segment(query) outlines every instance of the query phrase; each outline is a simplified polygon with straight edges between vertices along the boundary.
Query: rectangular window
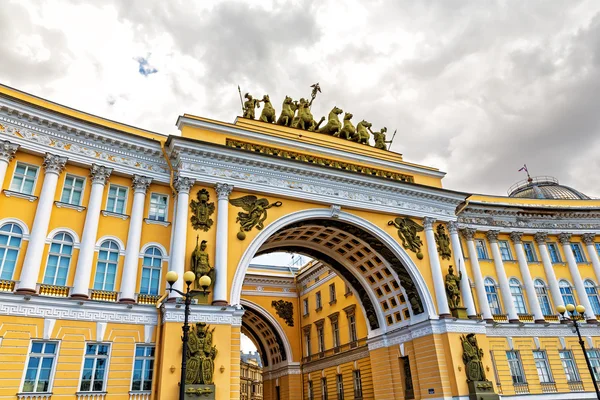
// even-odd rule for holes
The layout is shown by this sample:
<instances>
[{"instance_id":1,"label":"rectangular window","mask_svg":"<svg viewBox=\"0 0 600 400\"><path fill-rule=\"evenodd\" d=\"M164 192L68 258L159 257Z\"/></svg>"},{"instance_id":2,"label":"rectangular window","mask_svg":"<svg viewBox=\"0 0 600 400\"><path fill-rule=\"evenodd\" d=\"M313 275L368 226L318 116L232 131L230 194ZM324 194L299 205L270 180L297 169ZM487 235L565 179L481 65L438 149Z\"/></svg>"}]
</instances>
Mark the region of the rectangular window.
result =
<instances>
[{"instance_id":1,"label":"rectangular window","mask_svg":"<svg viewBox=\"0 0 600 400\"><path fill-rule=\"evenodd\" d=\"M102 392L105 390L106 372L108 364L108 359L109 345L105 344L91 343L87 343L86 347L84 363L80 387L80 391L85 392Z\"/></svg>"},{"instance_id":2,"label":"rectangular window","mask_svg":"<svg viewBox=\"0 0 600 400\"><path fill-rule=\"evenodd\" d=\"M535 249L533 242L524 242L523 245L526 257L528 262L536 262L537 260Z\"/></svg>"},{"instance_id":3,"label":"rectangular window","mask_svg":"<svg viewBox=\"0 0 600 400\"><path fill-rule=\"evenodd\" d=\"M132 380L131 391L152 391L152 379L154 364L155 350L155 346L149 345L136 345L134 365Z\"/></svg>"},{"instance_id":4,"label":"rectangular window","mask_svg":"<svg viewBox=\"0 0 600 400\"><path fill-rule=\"evenodd\" d=\"M587 352L591 367L592 367L596 381L600 381L600 350L596 349L588 349Z\"/></svg>"},{"instance_id":5,"label":"rectangular window","mask_svg":"<svg viewBox=\"0 0 600 400\"><path fill-rule=\"evenodd\" d=\"M349 285L345 285L345 295L346 297L352 294L352 291Z\"/></svg>"},{"instance_id":6,"label":"rectangular window","mask_svg":"<svg viewBox=\"0 0 600 400\"><path fill-rule=\"evenodd\" d=\"M547 243L548 251L549 252L552 263L558 263L562 262L558 248L558 247L556 243Z\"/></svg>"},{"instance_id":7,"label":"rectangular window","mask_svg":"<svg viewBox=\"0 0 600 400\"><path fill-rule=\"evenodd\" d=\"M321 378L321 386L322 394L321 399L324 400L328 400L327 381L327 379L325 378Z\"/></svg>"},{"instance_id":8,"label":"rectangular window","mask_svg":"<svg viewBox=\"0 0 600 400\"><path fill-rule=\"evenodd\" d=\"M306 330L308 331L305 331L305 337L306 355L307 357L311 356L311 342L310 331Z\"/></svg>"},{"instance_id":9,"label":"rectangular window","mask_svg":"<svg viewBox=\"0 0 600 400\"><path fill-rule=\"evenodd\" d=\"M600 243L595 243L595 248L598 255L599 257L600 255Z\"/></svg>"},{"instance_id":10,"label":"rectangular window","mask_svg":"<svg viewBox=\"0 0 600 400\"><path fill-rule=\"evenodd\" d=\"M337 320L331 322L332 327L333 339L333 347L338 347L340 344L339 332L339 328L338 321Z\"/></svg>"},{"instance_id":11,"label":"rectangular window","mask_svg":"<svg viewBox=\"0 0 600 400\"><path fill-rule=\"evenodd\" d=\"M303 300L303 315L305 316L309 314L309 307L308 298L307 298Z\"/></svg>"},{"instance_id":12,"label":"rectangular window","mask_svg":"<svg viewBox=\"0 0 600 400\"><path fill-rule=\"evenodd\" d=\"M586 262L586 261L581 245L578 243L571 243L571 248L573 252L575 259L577 263L582 263Z\"/></svg>"},{"instance_id":13,"label":"rectangular window","mask_svg":"<svg viewBox=\"0 0 600 400\"><path fill-rule=\"evenodd\" d=\"M355 315L349 315L348 318L349 332L350 342L354 342L357 340L356 323Z\"/></svg>"},{"instance_id":14,"label":"rectangular window","mask_svg":"<svg viewBox=\"0 0 600 400\"><path fill-rule=\"evenodd\" d=\"M325 351L324 331L322 326L317 327L318 343L319 351L320 353Z\"/></svg>"},{"instance_id":15,"label":"rectangular window","mask_svg":"<svg viewBox=\"0 0 600 400\"><path fill-rule=\"evenodd\" d=\"M313 394L313 383L312 381L308 381L308 400L312 400L314 399Z\"/></svg>"},{"instance_id":16,"label":"rectangular window","mask_svg":"<svg viewBox=\"0 0 600 400\"><path fill-rule=\"evenodd\" d=\"M509 244L508 241L498 241L498 243L501 255L502 260L507 261L513 260L512 259L512 257Z\"/></svg>"},{"instance_id":17,"label":"rectangular window","mask_svg":"<svg viewBox=\"0 0 600 400\"><path fill-rule=\"evenodd\" d=\"M81 205L84 186L85 184L85 178L67 174L65 180L61 197L61 202L79 206Z\"/></svg>"},{"instance_id":18,"label":"rectangular window","mask_svg":"<svg viewBox=\"0 0 600 400\"><path fill-rule=\"evenodd\" d=\"M337 394L338 400L344 400L344 393L343 382L343 378L341 374L338 374L336 377L336 382Z\"/></svg>"},{"instance_id":19,"label":"rectangular window","mask_svg":"<svg viewBox=\"0 0 600 400\"><path fill-rule=\"evenodd\" d=\"M569 350L559 351L560 358L567 378L567 382L580 382L580 378L578 372L573 356L572 352Z\"/></svg>"},{"instance_id":20,"label":"rectangular window","mask_svg":"<svg viewBox=\"0 0 600 400\"><path fill-rule=\"evenodd\" d=\"M316 309L317 311L321 309L322 307L321 292L319 291L320 292L316 292Z\"/></svg>"},{"instance_id":21,"label":"rectangular window","mask_svg":"<svg viewBox=\"0 0 600 400\"><path fill-rule=\"evenodd\" d=\"M35 184L39 167L30 165L19 162L17 162L12 181L11 185L9 190L29 195L33 194L35 188Z\"/></svg>"},{"instance_id":22,"label":"rectangular window","mask_svg":"<svg viewBox=\"0 0 600 400\"><path fill-rule=\"evenodd\" d=\"M522 364L519 353L518 351L506 351L507 357L512 378L513 384L521 384L526 383L525 377Z\"/></svg>"},{"instance_id":23,"label":"rectangular window","mask_svg":"<svg viewBox=\"0 0 600 400\"><path fill-rule=\"evenodd\" d=\"M32 343L23 385L22 392L27 393L46 393L51 391L51 383L53 377L58 346L58 342L51 342L33 341Z\"/></svg>"},{"instance_id":24,"label":"rectangular window","mask_svg":"<svg viewBox=\"0 0 600 400\"><path fill-rule=\"evenodd\" d=\"M107 211L121 214L125 214L125 209L127 197L128 189L127 187L119 186L111 184L109 188L109 191L106 208Z\"/></svg>"},{"instance_id":25,"label":"rectangular window","mask_svg":"<svg viewBox=\"0 0 600 400\"><path fill-rule=\"evenodd\" d=\"M541 383L552 383L553 379L548 361L547 356L545 351L533 351L533 355L540 382Z\"/></svg>"},{"instance_id":26,"label":"rectangular window","mask_svg":"<svg viewBox=\"0 0 600 400\"><path fill-rule=\"evenodd\" d=\"M353 376L354 396L355 400L363 399L362 398L362 386L360 370L354 370L353 372Z\"/></svg>"},{"instance_id":27,"label":"rectangular window","mask_svg":"<svg viewBox=\"0 0 600 400\"><path fill-rule=\"evenodd\" d=\"M167 195L155 193L151 193L150 206L148 219L153 220L162 221L166 221L167 217L168 197Z\"/></svg>"},{"instance_id":28,"label":"rectangular window","mask_svg":"<svg viewBox=\"0 0 600 400\"><path fill-rule=\"evenodd\" d=\"M488 259L488 258L485 241L480 239L475 240L475 241L478 258L479 259Z\"/></svg>"},{"instance_id":29,"label":"rectangular window","mask_svg":"<svg viewBox=\"0 0 600 400\"><path fill-rule=\"evenodd\" d=\"M329 285L330 305L331 304L336 302L336 300L335 283L333 283Z\"/></svg>"}]
</instances>

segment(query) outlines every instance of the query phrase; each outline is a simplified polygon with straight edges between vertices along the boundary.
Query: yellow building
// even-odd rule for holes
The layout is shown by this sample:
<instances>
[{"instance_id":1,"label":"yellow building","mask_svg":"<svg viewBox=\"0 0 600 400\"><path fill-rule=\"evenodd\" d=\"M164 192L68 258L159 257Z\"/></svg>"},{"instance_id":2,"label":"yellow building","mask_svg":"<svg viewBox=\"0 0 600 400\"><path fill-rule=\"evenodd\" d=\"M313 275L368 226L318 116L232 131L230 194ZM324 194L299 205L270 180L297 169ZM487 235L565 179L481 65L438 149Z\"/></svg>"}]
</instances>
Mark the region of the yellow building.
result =
<instances>
[{"instance_id":1,"label":"yellow building","mask_svg":"<svg viewBox=\"0 0 600 400\"><path fill-rule=\"evenodd\" d=\"M241 353L240 374L240 400L262 400L263 396L262 373L262 368L260 364L260 356L256 353L253 354Z\"/></svg>"},{"instance_id":2,"label":"yellow building","mask_svg":"<svg viewBox=\"0 0 600 400\"><path fill-rule=\"evenodd\" d=\"M575 332L558 318L557 308L568 303L584 305L580 331L593 368L600 368L598 283L600 279L600 202L549 179L534 179L516 186L507 197L476 195L442 188L443 171L405 161L402 155L328 135L239 117L233 124L183 114L176 122L181 134L166 136L97 117L0 85L0 399L177 399L180 391L182 300L173 292L167 301L154 305L166 291L165 272L176 271L180 277L173 287L184 290L183 275L202 251L196 244L204 242L205 254L216 273L207 304L192 304L190 323L204 322L214 328L213 341L218 350L214 360L215 399L240 399L240 337L243 332L255 343L263 361L263 399L467 399L471 390L467 378L473 366L489 380L489 390L511 399L594 399L594 388ZM280 268L249 267L255 256L281 251L304 254L315 260L298 273ZM470 354L461 336L475 334L482 360L465 366L463 355ZM447 276L450 264L460 271L460 281Z\"/></svg>"}]
</instances>

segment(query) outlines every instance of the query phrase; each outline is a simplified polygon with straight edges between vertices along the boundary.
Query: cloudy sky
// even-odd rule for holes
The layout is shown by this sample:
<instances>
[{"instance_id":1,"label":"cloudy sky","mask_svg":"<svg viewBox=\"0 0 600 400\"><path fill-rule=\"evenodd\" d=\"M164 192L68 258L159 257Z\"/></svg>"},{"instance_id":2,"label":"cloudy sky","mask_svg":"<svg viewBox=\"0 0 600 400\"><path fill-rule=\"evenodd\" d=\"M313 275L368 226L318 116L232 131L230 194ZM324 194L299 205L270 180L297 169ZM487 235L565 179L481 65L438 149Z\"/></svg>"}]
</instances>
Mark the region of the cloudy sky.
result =
<instances>
[{"instance_id":1,"label":"cloudy sky","mask_svg":"<svg viewBox=\"0 0 600 400\"><path fill-rule=\"evenodd\" d=\"M449 173L444 181L447 188L481 193L504 194L511 184L525 177L518 169L526 162L532 175L551 175L591 196L600 197L600 20L600 1L534 1L334 1L294 2L282 1L236 2L140 0L95 2L3 0L0 10L1 82L17 88L87 112L167 134L176 132L176 116L186 113L232 122L241 111L237 85L256 96L268 93L278 113L284 96L308 97L311 83L320 82L323 91L313 105L314 116L326 114L334 104L355 115L355 122L365 119L391 132L399 130L392 147L409 161L435 166Z\"/></svg>"}]
</instances>

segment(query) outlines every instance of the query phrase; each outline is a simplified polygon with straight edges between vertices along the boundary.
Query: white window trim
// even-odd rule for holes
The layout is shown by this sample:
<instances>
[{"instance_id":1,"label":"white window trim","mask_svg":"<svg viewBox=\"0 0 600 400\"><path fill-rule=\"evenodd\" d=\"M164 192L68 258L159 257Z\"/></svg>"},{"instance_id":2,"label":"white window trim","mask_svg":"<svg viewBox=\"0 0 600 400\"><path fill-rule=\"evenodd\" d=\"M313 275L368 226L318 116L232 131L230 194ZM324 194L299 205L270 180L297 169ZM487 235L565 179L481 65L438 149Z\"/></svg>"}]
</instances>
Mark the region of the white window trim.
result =
<instances>
[{"instance_id":1,"label":"white window trim","mask_svg":"<svg viewBox=\"0 0 600 400\"><path fill-rule=\"evenodd\" d=\"M105 206L103 211L103 215L105 216L110 215L108 216L113 216L117 215L122 216L127 215L128 217L128 214L126 214L128 202L129 194L129 187L121 185L109 183ZM110 188L113 187L124 188L126 192L125 193L125 197L123 213L118 213L114 211L110 210L108 210L108 203L110 196Z\"/></svg>"},{"instance_id":2,"label":"white window trim","mask_svg":"<svg viewBox=\"0 0 600 400\"><path fill-rule=\"evenodd\" d=\"M83 354L80 371L80 376L76 390L76 394L85 394L92 393L99 394L106 393L106 390L109 372L110 362L112 350L112 342L94 341L84 341ZM85 363L86 355L86 348L88 344L107 345L108 347L108 353L106 357L106 367L103 382L103 391L80 391L83 376L83 372Z\"/></svg>"},{"instance_id":3,"label":"white window trim","mask_svg":"<svg viewBox=\"0 0 600 400\"><path fill-rule=\"evenodd\" d=\"M163 276L162 274L164 270L169 270L165 268L165 264L168 268L168 263L170 258L163 246L157 243L148 243L142 247L142 251L140 253L139 257L142 261L140 268L140 273L142 272L144 267L143 263L144 253L151 247L157 247L163 254L161 261L161 263L158 282L159 283L158 291L160 295L160 289ZM139 284L137 288L137 293L141 292L141 288L142 280L140 274Z\"/></svg>"},{"instance_id":4,"label":"white window trim","mask_svg":"<svg viewBox=\"0 0 600 400\"><path fill-rule=\"evenodd\" d=\"M110 235L106 235L102 237L96 242L95 248L95 252L98 252L102 243L107 240L112 240L116 242L118 244L119 248L119 255L124 257L125 253L125 246L122 240L115 236Z\"/></svg>"},{"instance_id":5,"label":"white window trim","mask_svg":"<svg viewBox=\"0 0 600 400\"><path fill-rule=\"evenodd\" d=\"M170 196L167 194L159 192L151 192L149 198L148 196L149 201L148 206L148 215L147 219L151 221L156 223L160 222L165 223L169 222L168 218L169 216L169 212ZM167 201L165 207L165 221L161 221L150 219L150 214L152 195L155 195L154 194L167 197Z\"/></svg>"},{"instance_id":6,"label":"white window trim","mask_svg":"<svg viewBox=\"0 0 600 400\"><path fill-rule=\"evenodd\" d=\"M74 243L73 241L74 248L79 249L80 247L80 240L78 235L73 229L66 227L58 227L60 228L56 228L49 232L45 241L46 245L52 243L52 240L56 234L61 233L67 233L72 236Z\"/></svg>"},{"instance_id":7,"label":"white window trim","mask_svg":"<svg viewBox=\"0 0 600 400\"><path fill-rule=\"evenodd\" d=\"M19 388L19 394L29 393L42 394L51 394L52 392L56 369L56 367L60 351L61 340L45 339L31 339L29 345L25 364ZM34 341L37 342L51 342L57 344L55 358L50 376L49 386L47 392L23 392L23 387L30 358L31 355L32 345Z\"/></svg>"},{"instance_id":8,"label":"white window trim","mask_svg":"<svg viewBox=\"0 0 600 400\"><path fill-rule=\"evenodd\" d=\"M570 242L571 251L572 251L574 257L577 264L580 264L589 263L588 258L585 253L583 246L578 242ZM573 246L577 246L578 247L582 257L582 261L577 261L575 254L575 251L573 250Z\"/></svg>"},{"instance_id":9,"label":"white window trim","mask_svg":"<svg viewBox=\"0 0 600 400\"><path fill-rule=\"evenodd\" d=\"M17 193L24 196L28 196L38 198L34 194L36 191L40 170L40 166L20 161L17 161L13 170L11 180L7 190L13 193ZM33 190L31 194L21 193L23 192L14 191L11 189L15 176L16 171L19 164L28 166L36 168L36 174L34 180L33 186ZM18 197L20 196L16 196L14 197Z\"/></svg>"},{"instance_id":10,"label":"white window trim","mask_svg":"<svg viewBox=\"0 0 600 400\"><path fill-rule=\"evenodd\" d=\"M82 207L84 197L85 193L85 189L87 184L87 179L85 176L75 175L77 174L66 173L63 179L62 191L60 193L60 199L57 203L65 204L76 207ZM67 177L70 177L83 179L83 184L81 194L81 204L66 203L61 201L62 199L62 195L64 191Z\"/></svg>"},{"instance_id":11,"label":"white window trim","mask_svg":"<svg viewBox=\"0 0 600 400\"><path fill-rule=\"evenodd\" d=\"M136 357L135 352L138 346L147 347L154 347L154 358L153 356L154 363L153 370L156 369L156 344L148 343L135 343L134 349L134 353L132 365L132 370L131 368L132 373L129 388L129 394L137 394L150 393L153 391L141 390L133 390L132 388L134 376ZM152 385L154 385L154 372L151 378ZM147 360L144 357L143 360Z\"/></svg>"},{"instance_id":12,"label":"white window trim","mask_svg":"<svg viewBox=\"0 0 600 400\"><path fill-rule=\"evenodd\" d=\"M64 229L60 229L56 228L58 229L53 230L46 240L48 247L46 261L42 277L42 283L46 275L46 271L48 267L48 263L52 254L51 255L50 247L53 242L52 238L57 234L61 233L65 233L71 235L73 242L73 248L69 256L69 265L67 271L66 281L64 286L66 286L69 280L69 276L73 263L74 256L73 249L79 248L79 244L76 242L76 236L74 237L68 230L68 228ZM58 263L57 265L56 275L54 277L55 282L58 274ZM58 256L60 260L64 256L62 252ZM51 285L56 286L56 283L54 283ZM57 286L62 286L61 284Z\"/></svg>"},{"instance_id":13,"label":"white window trim","mask_svg":"<svg viewBox=\"0 0 600 400\"><path fill-rule=\"evenodd\" d=\"M18 225L21 229L23 233L22 234L22 239L25 240L29 240L30 234L28 226L22 221L18 219L14 218L5 218L0 220L0 226L2 226L8 223L13 223Z\"/></svg>"}]
</instances>

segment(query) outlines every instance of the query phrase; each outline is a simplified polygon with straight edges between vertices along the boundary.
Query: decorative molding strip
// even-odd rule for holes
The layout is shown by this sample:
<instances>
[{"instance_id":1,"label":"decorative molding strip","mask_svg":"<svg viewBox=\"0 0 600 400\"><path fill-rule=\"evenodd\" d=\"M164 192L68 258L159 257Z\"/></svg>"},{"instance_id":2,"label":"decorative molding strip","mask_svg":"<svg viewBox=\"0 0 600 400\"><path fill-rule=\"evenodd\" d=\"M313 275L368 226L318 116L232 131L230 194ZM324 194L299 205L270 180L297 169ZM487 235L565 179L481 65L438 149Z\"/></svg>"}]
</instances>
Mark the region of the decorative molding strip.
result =
<instances>
[{"instance_id":1,"label":"decorative molding strip","mask_svg":"<svg viewBox=\"0 0 600 400\"><path fill-rule=\"evenodd\" d=\"M6 197L14 197L29 200L27 201L33 202L37 200L38 198L37 196L29 195L18 192L7 190L3 190L3 192Z\"/></svg>"},{"instance_id":2,"label":"decorative molding strip","mask_svg":"<svg viewBox=\"0 0 600 400\"><path fill-rule=\"evenodd\" d=\"M51 392L48 392L44 393L17 393L18 399L19 400L48 400L51 398L52 394Z\"/></svg>"},{"instance_id":3,"label":"decorative molding strip","mask_svg":"<svg viewBox=\"0 0 600 400\"><path fill-rule=\"evenodd\" d=\"M369 357L369 353L370 347L364 346L358 348L329 357L319 360L309 362L303 365L303 373L309 373L340 365L344 363L350 362Z\"/></svg>"},{"instance_id":4,"label":"decorative molding strip","mask_svg":"<svg viewBox=\"0 0 600 400\"><path fill-rule=\"evenodd\" d=\"M330 271L332 272L325 277L321 279L309 286L308 286L300 292L300 296L302 296L317 288L335 278L338 275L334 273L336 272Z\"/></svg>"},{"instance_id":5,"label":"decorative molding strip","mask_svg":"<svg viewBox=\"0 0 600 400\"><path fill-rule=\"evenodd\" d=\"M222 306L196 305L192 304L189 319L189 323L204 322L208 324L220 324L238 326L242 326L242 316L245 312L243 308L231 306ZM163 313L163 323L170 322L178 322L183 323L184 319L184 308L182 304L166 303L161 309Z\"/></svg>"},{"instance_id":6,"label":"decorative molding strip","mask_svg":"<svg viewBox=\"0 0 600 400\"><path fill-rule=\"evenodd\" d=\"M254 273L248 272L244 280L244 285L252 285L268 287L272 287L293 289L297 288L293 277L279 277L271 275L255 275Z\"/></svg>"},{"instance_id":7,"label":"decorative molding strip","mask_svg":"<svg viewBox=\"0 0 600 400\"><path fill-rule=\"evenodd\" d=\"M243 290L241 294L243 295L241 296L256 296L275 297L279 297L294 298L298 297L298 293L296 292L275 291L253 290Z\"/></svg>"},{"instance_id":8,"label":"decorative molding strip","mask_svg":"<svg viewBox=\"0 0 600 400\"><path fill-rule=\"evenodd\" d=\"M129 215L119 213L111 212L106 210L102 210L101 212L103 216L108 217L114 217L119 218L123 220L127 220L129 217Z\"/></svg>"},{"instance_id":9,"label":"decorative molding strip","mask_svg":"<svg viewBox=\"0 0 600 400\"><path fill-rule=\"evenodd\" d=\"M147 224L160 225L166 227L170 226L172 222L168 221L163 221L155 220L147 218L144 218L144 222Z\"/></svg>"},{"instance_id":10,"label":"decorative molding strip","mask_svg":"<svg viewBox=\"0 0 600 400\"><path fill-rule=\"evenodd\" d=\"M289 363L286 365L281 366L279 365L271 367L265 367L263 370L263 381L276 379L284 376L291 375L298 375L302 374L302 369L299 363L295 362L293 363ZM278 368L272 370L270 368Z\"/></svg>"},{"instance_id":11,"label":"decorative molding strip","mask_svg":"<svg viewBox=\"0 0 600 400\"><path fill-rule=\"evenodd\" d=\"M81 212L87 208L85 206L75 205L73 204L56 201L54 203L57 208L66 208L75 210L79 212Z\"/></svg>"},{"instance_id":12,"label":"decorative molding strip","mask_svg":"<svg viewBox=\"0 0 600 400\"><path fill-rule=\"evenodd\" d=\"M577 336L572 327L565 324L549 324L546 326L543 324L524 324L520 326L517 324L497 324L496 326L489 324L487 326L486 335L490 337L573 337ZM583 322L580 326L582 336L598 336L598 326L584 323Z\"/></svg>"}]
</instances>

